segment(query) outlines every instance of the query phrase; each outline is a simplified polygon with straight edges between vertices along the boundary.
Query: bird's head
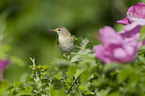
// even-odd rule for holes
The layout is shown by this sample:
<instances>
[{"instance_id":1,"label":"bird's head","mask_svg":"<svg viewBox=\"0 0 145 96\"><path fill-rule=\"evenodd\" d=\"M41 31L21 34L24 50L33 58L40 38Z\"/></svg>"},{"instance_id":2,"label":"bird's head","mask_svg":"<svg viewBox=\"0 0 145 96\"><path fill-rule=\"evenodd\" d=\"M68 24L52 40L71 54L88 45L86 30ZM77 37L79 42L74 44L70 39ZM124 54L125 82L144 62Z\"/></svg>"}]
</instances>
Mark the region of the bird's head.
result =
<instances>
[{"instance_id":1,"label":"bird's head","mask_svg":"<svg viewBox=\"0 0 145 96\"><path fill-rule=\"evenodd\" d=\"M50 29L50 31L53 31L58 33L59 34L64 34L67 35L65 34L69 35L71 33L67 30L68 29L64 27L60 27L55 29Z\"/></svg>"}]
</instances>

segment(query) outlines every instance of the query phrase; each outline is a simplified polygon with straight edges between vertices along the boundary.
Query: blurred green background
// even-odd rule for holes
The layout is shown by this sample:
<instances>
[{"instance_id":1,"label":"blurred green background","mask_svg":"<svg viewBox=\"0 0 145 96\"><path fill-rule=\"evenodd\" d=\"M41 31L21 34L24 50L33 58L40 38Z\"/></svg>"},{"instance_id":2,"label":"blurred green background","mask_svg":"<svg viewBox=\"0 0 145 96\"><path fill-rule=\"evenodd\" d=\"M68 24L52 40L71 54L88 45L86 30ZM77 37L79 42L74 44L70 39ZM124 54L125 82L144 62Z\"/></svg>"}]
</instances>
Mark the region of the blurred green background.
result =
<instances>
[{"instance_id":1,"label":"blurred green background","mask_svg":"<svg viewBox=\"0 0 145 96\"><path fill-rule=\"evenodd\" d=\"M12 82L19 80L24 81L25 77L29 76L28 75L29 70L28 66L31 65L31 61L30 61L29 57L35 57L36 59L36 64L42 64L49 65L52 61L51 57L58 57L61 53L56 43L57 41L57 34L53 32L49 32L49 28L56 28L62 26L63 26L69 29L71 33L77 37L81 36L89 38L94 41L96 42L95 39L95 34L97 33L98 29L106 25L114 27L117 31L121 29L120 26L122 25L116 23L117 20L122 19L126 16L127 9L132 5L136 5L138 1L136 0L0 0L0 10L1 16L5 16L7 24L6 29L4 35L3 43L6 44L10 45L12 47L12 51L11 55L16 57L20 57L15 60L20 62L21 64L26 66L17 65L12 63L11 64L5 71L4 77Z\"/></svg>"}]
</instances>

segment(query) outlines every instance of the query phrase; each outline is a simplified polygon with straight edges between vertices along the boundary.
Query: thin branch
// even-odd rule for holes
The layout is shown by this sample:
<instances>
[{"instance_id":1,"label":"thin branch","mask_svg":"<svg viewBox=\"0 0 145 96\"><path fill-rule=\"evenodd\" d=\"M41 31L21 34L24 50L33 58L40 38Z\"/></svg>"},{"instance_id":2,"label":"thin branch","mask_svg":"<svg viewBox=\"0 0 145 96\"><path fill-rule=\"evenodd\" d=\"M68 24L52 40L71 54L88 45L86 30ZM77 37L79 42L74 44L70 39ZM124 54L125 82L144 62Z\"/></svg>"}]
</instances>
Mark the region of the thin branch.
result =
<instances>
[{"instance_id":1,"label":"thin branch","mask_svg":"<svg viewBox=\"0 0 145 96\"><path fill-rule=\"evenodd\" d=\"M34 70L36 65L35 62L35 58L32 59L30 56L30 60L31 60L33 64L33 68ZM36 77L38 77L37 70L36 72ZM34 71L33 72L34 74Z\"/></svg>"}]
</instances>

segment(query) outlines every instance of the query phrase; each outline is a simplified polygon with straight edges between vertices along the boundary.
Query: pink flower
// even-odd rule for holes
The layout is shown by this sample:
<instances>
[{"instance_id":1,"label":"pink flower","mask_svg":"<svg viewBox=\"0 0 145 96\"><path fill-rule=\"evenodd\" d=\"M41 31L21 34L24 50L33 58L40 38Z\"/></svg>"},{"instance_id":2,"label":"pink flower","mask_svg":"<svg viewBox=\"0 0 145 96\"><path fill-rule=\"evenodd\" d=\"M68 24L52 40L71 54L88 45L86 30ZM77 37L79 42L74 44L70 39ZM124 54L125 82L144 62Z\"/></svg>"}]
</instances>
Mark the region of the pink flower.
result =
<instances>
[{"instance_id":1,"label":"pink flower","mask_svg":"<svg viewBox=\"0 0 145 96\"><path fill-rule=\"evenodd\" d=\"M128 9L127 16L125 19L117 21L119 23L127 25L125 26L123 31L119 32L120 35L124 37L122 38L128 39L132 38L136 38L138 40L140 37L140 33L142 26L145 26L145 5L142 1L141 3L137 3L137 5L133 6L132 6ZM142 40L141 45L144 45L144 41L143 42Z\"/></svg>"},{"instance_id":2,"label":"pink flower","mask_svg":"<svg viewBox=\"0 0 145 96\"><path fill-rule=\"evenodd\" d=\"M103 45L99 45L95 46L94 51L97 57L102 60L106 63L115 62L123 63L128 62L132 62L134 59L138 48L138 44L137 40L133 38L128 40L124 40L121 35L117 34L114 30L113 28L107 26L99 30L102 42L103 42Z\"/></svg>"},{"instance_id":3,"label":"pink flower","mask_svg":"<svg viewBox=\"0 0 145 96\"><path fill-rule=\"evenodd\" d=\"M134 22L134 23L126 25L122 31L118 32L124 39L129 38L134 38L138 40L140 37L140 32L143 25L141 22Z\"/></svg>"},{"instance_id":4,"label":"pink flower","mask_svg":"<svg viewBox=\"0 0 145 96\"><path fill-rule=\"evenodd\" d=\"M5 60L0 60L0 80L2 80L3 76L3 70L8 66L9 62L9 60L7 59Z\"/></svg>"},{"instance_id":5,"label":"pink flower","mask_svg":"<svg viewBox=\"0 0 145 96\"><path fill-rule=\"evenodd\" d=\"M129 24L133 22L140 21L141 22L145 22L145 5L142 1L141 3L137 3L137 4L138 5L132 6L128 9L127 16L127 17L122 20L117 21L118 23L125 24L123 25Z\"/></svg>"}]
</instances>

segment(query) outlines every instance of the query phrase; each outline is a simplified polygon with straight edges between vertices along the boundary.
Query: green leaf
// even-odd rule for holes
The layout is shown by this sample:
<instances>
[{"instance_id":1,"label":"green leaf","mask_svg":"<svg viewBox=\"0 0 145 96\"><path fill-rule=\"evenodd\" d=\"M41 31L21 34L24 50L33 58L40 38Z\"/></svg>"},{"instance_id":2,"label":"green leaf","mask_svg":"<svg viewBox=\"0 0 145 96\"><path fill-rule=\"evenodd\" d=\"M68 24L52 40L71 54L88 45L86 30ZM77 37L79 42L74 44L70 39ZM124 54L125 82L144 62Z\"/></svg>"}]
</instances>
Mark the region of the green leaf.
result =
<instances>
[{"instance_id":1,"label":"green leaf","mask_svg":"<svg viewBox=\"0 0 145 96\"><path fill-rule=\"evenodd\" d=\"M75 74L75 78L77 78L81 73L82 75L83 69L78 69Z\"/></svg>"},{"instance_id":2,"label":"green leaf","mask_svg":"<svg viewBox=\"0 0 145 96\"><path fill-rule=\"evenodd\" d=\"M82 39L82 41L81 46L83 51L86 47L86 46L89 42L89 40L87 39Z\"/></svg>"},{"instance_id":3,"label":"green leaf","mask_svg":"<svg viewBox=\"0 0 145 96\"><path fill-rule=\"evenodd\" d=\"M76 55L69 61L73 63L74 62L78 61L80 57L83 57L80 55Z\"/></svg>"},{"instance_id":4,"label":"green leaf","mask_svg":"<svg viewBox=\"0 0 145 96\"><path fill-rule=\"evenodd\" d=\"M18 82L15 82L14 88L20 87L19 86L23 83L20 81L16 81Z\"/></svg>"},{"instance_id":5,"label":"green leaf","mask_svg":"<svg viewBox=\"0 0 145 96\"><path fill-rule=\"evenodd\" d=\"M41 66L45 69L49 68L51 67L47 65L43 65Z\"/></svg>"},{"instance_id":6,"label":"green leaf","mask_svg":"<svg viewBox=\"0 0 145 96\"><path fill-rule=\"evenodd\" d=\"M88 83L88 78L90 77L91 73L87 70L86 70L82 73L81 77L80 81L81 79L81 84L84 85Z\"/></svg>"},{"instance_id":7,"label":"green leaf","mask_svg":"<svg viewBox=\"0 0 145 96\"><path fill-rule=\"evenodd\" d=\"M137 60L138 59L140 63L145 64L145 57L141 56L137 56Z\"/></svg>"},{"instance_id":8,"label":"green leaf","mask_svg":"<svg viewBox=\"0 0 145 96\"><path fill-rule=\"evenodd\" d=\"M92 52L90 49L86 49L84 52L85 55L91 52Z\"/></svg>"},{"instance_id":9,"label":"green leaf","mask_svg":"<svg viewBox=\"0 0 145 96\"><path fill-rule=\"evenodd\" d=\"M59 80L61 80L61 72L58 73L52 76L55 78Z\"/></svg>"},{"instance_id":10,"label":"green leaf","mask_svg":"<svg viewBox=\"0 0 145 96\"><path fill-rule=\"evenodd\" d=\"M68 70L67 74L70 76L74 75L76 71L77 67L77 65L71 65Z\"/></svg>"}]
</instances>

